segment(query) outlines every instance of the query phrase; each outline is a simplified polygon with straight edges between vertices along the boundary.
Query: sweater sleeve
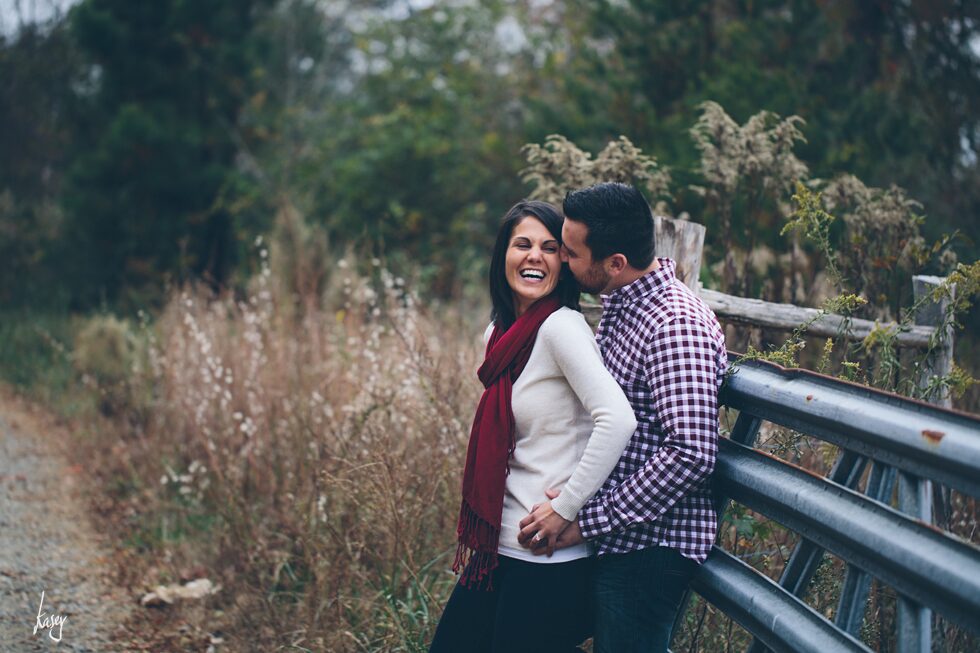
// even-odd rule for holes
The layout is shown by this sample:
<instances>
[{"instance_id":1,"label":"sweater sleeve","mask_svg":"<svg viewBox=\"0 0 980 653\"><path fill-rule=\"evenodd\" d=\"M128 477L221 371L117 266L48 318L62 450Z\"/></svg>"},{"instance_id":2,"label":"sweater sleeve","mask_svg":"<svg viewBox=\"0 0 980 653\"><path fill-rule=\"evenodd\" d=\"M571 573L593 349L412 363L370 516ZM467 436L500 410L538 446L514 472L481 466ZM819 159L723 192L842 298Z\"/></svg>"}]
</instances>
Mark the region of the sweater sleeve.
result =
<instances>
[{"instance_id":1,"label":"sweater sleeve","mask_svg":"<svg viewBox=\"0 0 980 653\"><path fill-rule=\"evenodd\" d=\"M604 366L592 333L581 314L562 311L555 320L549 320L539 333L569 385L593 420L594 426L581 459L558 497L552 501L552 509L569 521L575 520L579 510L600 488L614 468L637 425L633 411L622 389Z\"/></svg>"}]
</instances>

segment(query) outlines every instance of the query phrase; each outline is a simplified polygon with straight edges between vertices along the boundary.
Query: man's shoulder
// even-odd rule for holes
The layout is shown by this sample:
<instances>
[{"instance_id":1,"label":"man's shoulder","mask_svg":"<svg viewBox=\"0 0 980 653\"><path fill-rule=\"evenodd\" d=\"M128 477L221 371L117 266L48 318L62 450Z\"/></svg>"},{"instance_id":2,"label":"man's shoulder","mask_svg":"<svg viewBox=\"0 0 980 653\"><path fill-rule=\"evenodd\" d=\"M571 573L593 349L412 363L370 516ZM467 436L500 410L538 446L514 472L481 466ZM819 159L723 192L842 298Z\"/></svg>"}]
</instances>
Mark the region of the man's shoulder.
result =
<instances>
[{"instance_id":1,"label":"man's shoulder","mask_svg":"<svg viewBox=\"0 0 980 653\"><path fill-rule=\"evenodd\" d=\"M713 311L704 300L686 286L678 283L678 287L675 299L677 306L674 311L676 315L688 320L695 321L713 330L720 327L717 317Z\"/></svg>"},{"instance_id":2,"label":"man's shoulder","mask_svg":"<svg viewBox=\"0 0 980 653\"><path fill-rule=\"evenodd\" d=\"M664 293L647 295L637 303L631 319L641 332L650 340L663 336L666 332L686 326L704 330L713 337L721 332L718 320L711 308L691 290L679 281L675 281Z\"/></svg>"},{"instance_id":3,"label":"man's shoulder","mask_svg":"<svg viewBox=\"0 0 980 653\"><path fill-rule=\"evenodd\" d=\"M717 323L718 319L708 305L689 288L677 280L661 293L652 293L643 297L633 304L633 319L652 329L657 330L668 324L678 320L713 323Z\"/></svg>"}]
</instances>

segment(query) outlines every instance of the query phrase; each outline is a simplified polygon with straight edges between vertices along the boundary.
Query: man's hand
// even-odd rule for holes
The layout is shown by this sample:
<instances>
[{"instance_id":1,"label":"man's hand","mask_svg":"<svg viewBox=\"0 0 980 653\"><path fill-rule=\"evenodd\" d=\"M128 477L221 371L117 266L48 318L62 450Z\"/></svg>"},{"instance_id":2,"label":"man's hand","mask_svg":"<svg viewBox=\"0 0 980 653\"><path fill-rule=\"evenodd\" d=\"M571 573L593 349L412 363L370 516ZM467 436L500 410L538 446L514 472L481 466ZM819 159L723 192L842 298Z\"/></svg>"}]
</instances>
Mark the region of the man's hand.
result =
<instances>
[{"instance_id":1,"label":"man's hand","mask_svg":"<svg viewBox=\"0 0 980 653\"><path fill-rule=\"evenodd\" d=\"M556 541L555 550L562 549L582 543L586 541L581 532L579 525L577 521L573 521L559 536ZM536 555L541 555L544 551L544 547L540 547L531 551Z\"/></svg>"},{"instance_id":2,"label":"man's hand","mask_svg":"<svg viewBox=\"0 0 980 653\"><path fill-rule=\"evenodd\" d=\"M542 553L546 552L549 557L553 554L559 536L571 523L553 510L550 499L545 502L534 506L531 513L520 521L521 530L518 536L519 543L524 547L535 549L540 548Z\"/></svg>"},{"instance_id":3,"label":"man's hand","mask_svg":"<svg viewBox=\"0 0 980 653\"><path fill-rule=\"evenodd\" d=\"M585 541L582 535L577 521L569 522L553 511L550 501L558 497L561 491L548 489L546 495L549 501L543 504L534 504L531 513L520 522L521 531L517 538L521 545L532 550L533 555L542 555L546 554L550 557L556 550L576 545ZM558 533L552 540L552 535L556 529ZM539 532L541 537L536 537Z\"/></svg>"}]
</instances>

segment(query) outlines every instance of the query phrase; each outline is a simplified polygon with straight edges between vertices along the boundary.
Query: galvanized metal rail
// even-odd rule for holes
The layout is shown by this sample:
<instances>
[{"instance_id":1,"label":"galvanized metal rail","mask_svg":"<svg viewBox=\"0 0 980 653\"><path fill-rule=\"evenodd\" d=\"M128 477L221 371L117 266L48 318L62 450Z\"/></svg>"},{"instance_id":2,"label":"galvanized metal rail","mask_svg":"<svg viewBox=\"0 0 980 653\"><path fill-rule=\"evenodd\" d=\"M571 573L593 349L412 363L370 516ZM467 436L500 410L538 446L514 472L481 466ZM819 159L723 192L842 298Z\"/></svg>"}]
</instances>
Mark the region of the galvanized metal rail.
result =
<instances>
[{"instance_id":1,"label":"galvanized metal rail","mask_svg":"<svg viewBox=\"0 0 980 653\"><path fill-rule=\"evenodd\" d=\"M831 651L869 652L868 648L852 636L839 630L829 621L798 598L786 592L774 582L720 549L716 549L692 582L692 588L705 598L741 623L772 650L790 653L801 651L820 653Z\"/></svg>"},{"instance_id":2,"label":"galvanized metal rail","mask_svg":"<svg viewBox=\"0 0 980 653\"><path fill-rule=\"evenodd\" d=\"M905 610L918 621L898 634L899 650L923 652L930 650L930 609L980 635L980 548L890 506L897 470L900 475L939 482L973 496L980 496L980 418L801 370L788 370L768 363L746 362L727 380L721 395L722 404L740 411L730 439L722 439L714 478L721 513L731 499L798 532L802 538L778 584L716 547L695 578L691 588L730 615L757 638L751 650L867 651L858 638L872 576L895 589ZM842 454L827 479L751 448L762 421L772 422L841 446ZM826 550L849 564L833 624L801 601ZM856 490L869 461L873 467L863 494Z\"/></svg>"},{"instance_id":3,"label":"galvanized metal rail","mask_svg":"<svg viewBox=\"0 0 980 653\"><path fill-rule=\"evenodd\" d=\"M902 470L943 483L973 496L980 496L980 423L977 417L938 408L933 405L801 370L786 370L774 365L750 362L741 364L725 385L722 398L723 404L766 420L817 437Z\"/></svg>"}]
</instances>

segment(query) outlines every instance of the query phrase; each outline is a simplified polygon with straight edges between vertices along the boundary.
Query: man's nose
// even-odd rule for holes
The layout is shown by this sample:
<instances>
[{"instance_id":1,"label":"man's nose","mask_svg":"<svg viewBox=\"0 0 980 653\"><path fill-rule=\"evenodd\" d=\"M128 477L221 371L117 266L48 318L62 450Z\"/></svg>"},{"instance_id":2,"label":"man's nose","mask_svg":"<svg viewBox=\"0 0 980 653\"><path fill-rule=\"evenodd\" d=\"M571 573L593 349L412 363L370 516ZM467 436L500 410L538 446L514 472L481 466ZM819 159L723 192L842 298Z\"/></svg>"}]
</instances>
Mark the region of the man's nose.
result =
<instances>
[{"instance_id":1,"label":"man's nose","mask_svg":"<svg viewBox=\"0 0 980 653\"><path fill-rule=\"evenodd\" d=\"M567 263L569 259L567 249L562 245L559 250L560 262Z\"/></svg>"}]
</instances>

